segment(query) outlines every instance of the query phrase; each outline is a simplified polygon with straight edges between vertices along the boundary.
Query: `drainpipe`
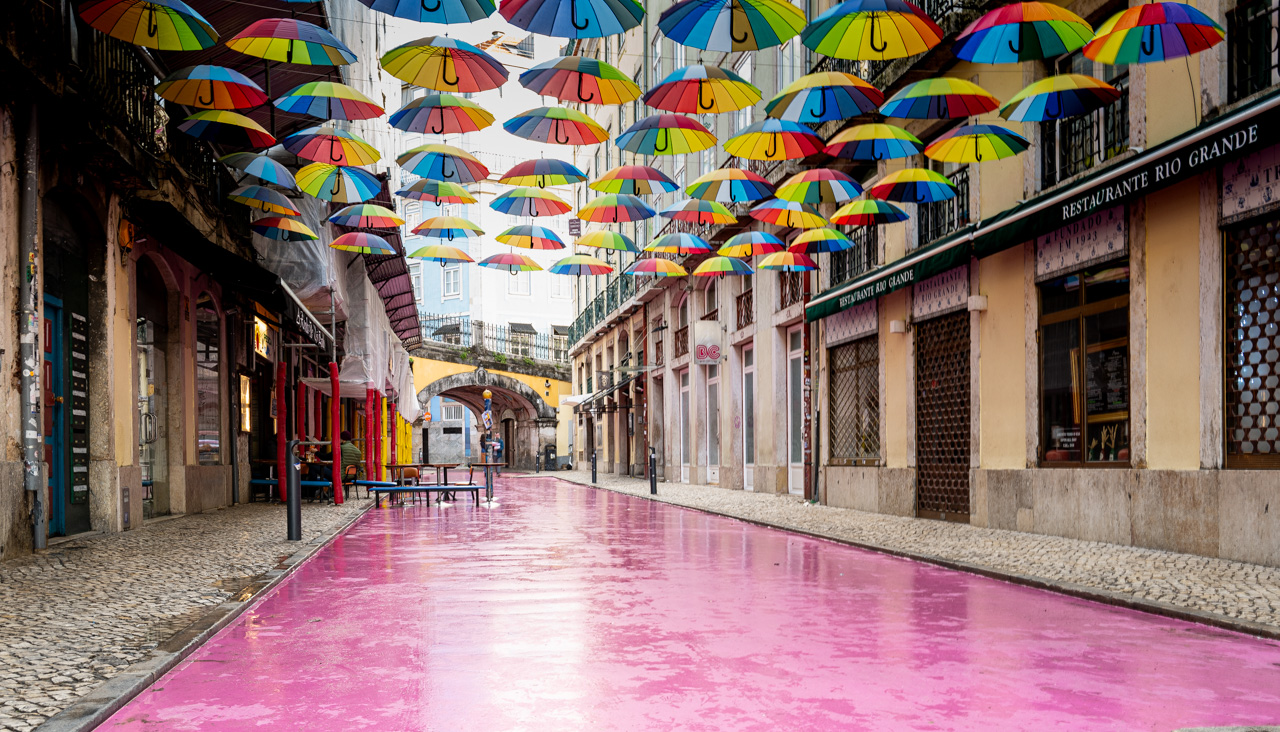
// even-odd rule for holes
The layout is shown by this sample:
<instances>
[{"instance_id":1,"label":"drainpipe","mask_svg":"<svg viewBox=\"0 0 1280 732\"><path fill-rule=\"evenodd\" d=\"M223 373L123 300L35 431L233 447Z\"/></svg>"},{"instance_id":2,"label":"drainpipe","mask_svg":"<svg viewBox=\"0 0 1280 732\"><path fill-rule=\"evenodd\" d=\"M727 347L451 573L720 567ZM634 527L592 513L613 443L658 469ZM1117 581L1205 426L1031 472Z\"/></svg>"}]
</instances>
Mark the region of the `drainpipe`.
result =
<instances>
[{"instance_id":1,"label":"drainpipe","mask_svg":"<svg viewBox=\"0 0 1280 732\"><path fill-rule=\"evenodd\" d=\"M235 368L237 353L237 335L243 333L243 328L237 327L223 328L226 335L227 362L230 366L228 373L229 388L228 403L232 404L228 445L231 466L232 496L232 505L240 504L239 489L238 441L242 404L239 399L239 375ZM237 321L238 308L227 311L225 323L230 324ZM127 505L124 510L129 511Z\"/></svg>"},{"instance_id":2,"label":"drainpipe","mask_svg":"<svg viewBox=\"0 0 1280 732\"><path fill-rule=\"evenodd\" d=\"M46 486L42 485L42 429L39 412L41 395L39 350L37 344L41 320L39 304L40 292L36 279L39 256L38 226L39 206L39 143L37 106L32 103L24 141L19 223L20 259L26 265L20 280L19 302L20 310L19 333L21 368L20 397L20 417L23 440L23 486L32 496L33 547L38 550L46 548L48 534L46 496Z\"/></svg>"}]
</instances>

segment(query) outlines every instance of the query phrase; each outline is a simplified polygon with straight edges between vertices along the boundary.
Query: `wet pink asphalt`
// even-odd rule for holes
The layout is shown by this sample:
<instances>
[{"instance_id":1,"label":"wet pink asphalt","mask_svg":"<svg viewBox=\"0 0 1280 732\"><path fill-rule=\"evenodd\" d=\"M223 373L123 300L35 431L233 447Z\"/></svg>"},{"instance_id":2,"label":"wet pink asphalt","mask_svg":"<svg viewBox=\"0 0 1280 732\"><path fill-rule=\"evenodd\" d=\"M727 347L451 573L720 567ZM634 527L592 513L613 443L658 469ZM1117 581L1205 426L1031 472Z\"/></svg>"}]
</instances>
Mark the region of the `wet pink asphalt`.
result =
<instances>
[{"instance_id":1,"label":"wet pink asphalt","mask_svg":"<svg viewBox=\"0 0 1280 732\"><path fill-rule=\"evenodd\" d=\"M984 730L1170 730L1186 726L1280 723L1280 643L1080 600L547 478L503 477L493 510L461 502L442 511L421 505L372 511L251 609L109 720L105 728L183 730Z\"/></svg>"}]
</instances>

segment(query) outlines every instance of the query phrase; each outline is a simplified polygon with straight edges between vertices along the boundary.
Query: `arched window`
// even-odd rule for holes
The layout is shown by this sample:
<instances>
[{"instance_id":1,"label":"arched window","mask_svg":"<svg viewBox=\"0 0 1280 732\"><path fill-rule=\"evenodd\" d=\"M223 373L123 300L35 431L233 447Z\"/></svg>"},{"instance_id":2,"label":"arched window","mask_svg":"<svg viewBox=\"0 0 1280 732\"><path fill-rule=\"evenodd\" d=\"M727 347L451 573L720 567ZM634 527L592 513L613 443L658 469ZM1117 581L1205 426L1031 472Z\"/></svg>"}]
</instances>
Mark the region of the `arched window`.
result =
<instances>
[{"instance_id":1,"label":"arched window","mask_svg":"<svg viewBox=\"0 0 1280 732\"><path fill-rule=\"evenodd\" d=\"M196 314L196 356L195 360L196 380L196 414L198 462L203 465L221 463L221 405L220 342L221 320L210 296L205 292L197 299Z\"/></svg>"}]
</instances>

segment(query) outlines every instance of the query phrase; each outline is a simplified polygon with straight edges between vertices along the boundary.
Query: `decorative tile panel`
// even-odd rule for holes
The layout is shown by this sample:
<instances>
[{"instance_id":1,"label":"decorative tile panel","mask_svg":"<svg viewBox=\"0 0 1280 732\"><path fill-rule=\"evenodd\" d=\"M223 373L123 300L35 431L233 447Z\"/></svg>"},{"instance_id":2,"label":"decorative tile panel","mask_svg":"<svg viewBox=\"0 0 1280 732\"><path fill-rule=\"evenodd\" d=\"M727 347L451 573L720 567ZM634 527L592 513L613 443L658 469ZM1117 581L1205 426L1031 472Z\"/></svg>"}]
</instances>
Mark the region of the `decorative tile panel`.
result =
<instances>
[{"instance_id":1,"label":"decorative tile panel","mask_svg":"<svg viewBox=\"0 0 1280 732\"><path fill-rule=\"evenodd\" d=\"M913 320L917 321L967 308L969 289L968 265L963 265L915 284L913 292L912 313Z\"/></svg>"},{"instance_id":2,"label":"decorative tile panel","mask_svg":"<svg viewBox=\"0 0 1280 732\"><path fill-rule=\"evenodd\" d=\"M1236 217L1263 208L1280 200L1280 145L1276 145L1222 166L1222 214L1224 218Z\"/></svg>"},{"instance_id":3,"label":"decorative tile panel","mask_svg":"<svg viewBox=\"0 0 1280 732\"><path fill-rule=\"evenodd\" d=\"M823 320L824 325L825 345L831 347L871 334L878 330L877 307L877 300L871 300L828 317Z\"/></svg>"},{"instance_id":4,"label":"decorative tile panel","mask_svg":"<svg viewBox=\"0 0 1280 732\"><path fill-rule=\"evenodd\" d=\"M1036 249L1036 281L1038 282L1079 270L1097 263L1124 256L1127 252L1127 214L1124 206L1117 206L1091 215L1038 238Z\"/></svg>"}]
</instances>

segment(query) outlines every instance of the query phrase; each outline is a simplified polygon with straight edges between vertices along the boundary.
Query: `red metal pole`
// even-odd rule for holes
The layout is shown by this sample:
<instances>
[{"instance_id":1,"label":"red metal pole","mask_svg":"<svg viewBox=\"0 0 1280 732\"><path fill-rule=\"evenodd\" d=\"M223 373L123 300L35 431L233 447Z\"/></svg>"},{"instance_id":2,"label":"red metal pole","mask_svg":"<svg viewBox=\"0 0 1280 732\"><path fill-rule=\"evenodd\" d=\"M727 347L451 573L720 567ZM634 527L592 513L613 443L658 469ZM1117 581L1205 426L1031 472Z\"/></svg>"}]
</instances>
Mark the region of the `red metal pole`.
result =
<instances>
[{"instance_id":1,"label":"red metal pole","mask_svg":"<svg viewBox=\"0 0 1280 732\"><path fill-rule=\"evenodd\" d=\"M398 465L399 461L397 447L397 439L398 421L396 418L394 402L388 402L388 419L390 426L389 430L390 438L390 462Z\"/></svg>"},{"instance_id":2,"label":"red metal pole","mask_svg":"<svg viewBox=\"0 0 1280 732\"><path fill-rule=\"evenodd\" d=\"M276 416L277 458L277 477L279 496L281 503L286 502L286 487L285 482L287 459L286 453L287 445L287 409L285 392L287 375L287 367L282 357L277 361L276 380Z\"/></svg>"},{"instance_id":3,"label":"red metal pole","mask_svg":"<svg viewBox=\"0 0 1280 732\"><path fill-rule=\"evenodd\" d=\"M364 454L366 471L367 480L376 480L374 465L375 396L376 392L371 388L366 388L365 437Z\"/></svg>"},{"instance_id":4,"label":"red metal pole","mask_svg":"<svg viewBox=\"0 0 1280 732\"><path fill-rule=\"evenodd\" d=\"M339 373L337 364L330 361L329 370L332 393L330 404L330 432L331 448L333 463L332 470L333 494L335 503L341 505L344 499L341 482L342 478L341 472L343 467L341 457L340 430Z\"/></svg>"}]
</instances>

